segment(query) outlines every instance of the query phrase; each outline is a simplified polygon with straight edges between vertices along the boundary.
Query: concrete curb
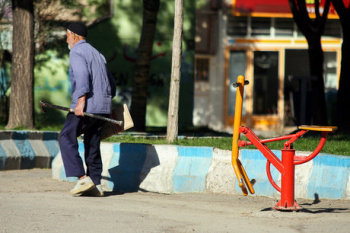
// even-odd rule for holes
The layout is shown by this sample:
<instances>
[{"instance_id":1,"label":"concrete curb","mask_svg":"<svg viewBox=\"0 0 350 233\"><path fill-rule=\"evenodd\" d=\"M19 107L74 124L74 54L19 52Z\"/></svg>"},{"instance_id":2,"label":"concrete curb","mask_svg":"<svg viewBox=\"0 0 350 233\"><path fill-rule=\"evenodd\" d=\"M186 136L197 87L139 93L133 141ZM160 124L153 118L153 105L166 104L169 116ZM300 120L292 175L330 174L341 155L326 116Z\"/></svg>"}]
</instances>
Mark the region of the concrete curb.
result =
<instances>
[{"instance_id":1,"label":"concrete curb","mask_svg":"<svg viewBox=\"0 0 350 233\"><path fill-rule=\"evenodd\" d=\"M0 170L26 169L37 168L50 168L53 159L59 152L59 148L57 140L58 138L58 132L20 131L0 131Z\"/></svg>"},{"instance_id":2,"label":"concrete curb","mask_svg":"<svg viewBox=\"0 0 350 233\"><path fill-rule=\"evenodd\" d=\"M237 182L231 163L231 151L208 147L189 147L169 145L130 144L120 143L102 143L101 150L104 166L102 183L104 190L109 191L134 192L140 189L153 192L168 193L195 192L205 192L227 194L242 194ZM296 166L295 175L295 197L309 199L321 198L332 199L350 199L350 187L349 182L350 158L345 156L336 156L321 153L313 160L307 163ZM255 195L280 198L280 193L273 188L266 175L266 158L257 150L240 150L240 158L250 179L256 179L255 190ZM60 154L55 159L52 166L53 178L60 180L74 180L66 178ZM276 183L280 185L281 174L271 166L271 173ZM297 152L297 156L307 156L312 152ZM281 151L273 151L280 159ZM78 148L83 148L82 142ZM81 157L84 151L81 150Z\"/></svg>"},{"instance_id":3,"label":"concrete curb","mask_svg":"<svg viewBox=\"0 0 350 233\"><path fill-rule=\"evenodd\" d=\"M102 182L103 188L108 191L134 192L140 190L164 193L199 192L205 192L227 194L241 194L231 163L231 151L208 147L190 147L170 145L131 144L125 143L101 143L101 150L104 168ZM43 168L52 168L52 177L59 180L76 181L76 178L66 178L57 140L58 132L8 131L0 131L0 170ZM296 166L295 175L295 197L310 199L318 198L337 199L350 199L350 157L321 154L306 164ZM242 149L239 156L250 179L255 179L255 195L279 198L280 194L272 186L268 180L266 173L266 158L257 150L248 150ZM276 183L280 184L281 175L271 165L271 173ZM83 143L79 142L79 153L83 159L84 150ZM312 152L296 152L300 156L307 156ZM280 159L281 151L273 151Z\"/></svg>"}]
</instances>

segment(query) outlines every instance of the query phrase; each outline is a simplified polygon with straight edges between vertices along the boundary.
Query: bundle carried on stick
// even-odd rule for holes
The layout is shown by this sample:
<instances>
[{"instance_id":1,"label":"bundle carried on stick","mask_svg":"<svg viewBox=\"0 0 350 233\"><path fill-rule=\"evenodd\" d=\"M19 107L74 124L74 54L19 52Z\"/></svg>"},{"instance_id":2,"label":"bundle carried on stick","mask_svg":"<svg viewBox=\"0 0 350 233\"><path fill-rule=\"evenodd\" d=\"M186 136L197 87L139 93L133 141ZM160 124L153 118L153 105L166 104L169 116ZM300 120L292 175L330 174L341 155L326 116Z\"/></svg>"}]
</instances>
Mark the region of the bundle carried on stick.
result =
<instances>
[{"instance_id":1,"label":"bundle carried on stick","mask_svg":"<svg viewBox=\"0 0 350 233\"><path fill-rule=\"evenodd\" d=\"M122 121L122 124L120 125L109 122L106 123L102 132L101 139L102 140L107 138L120 132L125 131L133 127L134 125L133 121L128 108L126 104L125 104L117 106L114 110L113 108L113 110L110 117L115 120L120 121Z\"/></svg>"}]
</instances>

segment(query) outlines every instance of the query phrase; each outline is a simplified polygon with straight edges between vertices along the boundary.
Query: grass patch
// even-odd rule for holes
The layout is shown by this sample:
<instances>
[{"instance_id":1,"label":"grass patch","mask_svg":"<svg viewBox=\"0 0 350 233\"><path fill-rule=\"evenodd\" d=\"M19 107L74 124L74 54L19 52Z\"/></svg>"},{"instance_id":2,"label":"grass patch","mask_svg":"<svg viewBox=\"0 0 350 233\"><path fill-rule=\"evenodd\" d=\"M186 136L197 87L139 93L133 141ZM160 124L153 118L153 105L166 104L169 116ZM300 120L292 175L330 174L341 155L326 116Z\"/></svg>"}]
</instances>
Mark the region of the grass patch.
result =
<instances>
[{"instance_id":1,"label":"grass patch","mask_svg":"<svg viewBox=\"0 0 350 233\"><path fill-rule=\"evenodd\" d=\"M231 137L209 138L197 138L193 137L195 138L176 139L173 143L169 143L173 145L190 146L213 147L214 147L226 150L229 149L231 150L232 143L232 139ZM155 137L137 137L129 135L125 135L127 136L113 136L103 141L105 142L109 142L132 143L142 143L156 145L166 145L168 144L165 137L153 138Z\"/></svg>"},{"instance_id":2,"label":"grass patch","mask_svg":"<svg viewBox=\"0 0 350 233\"><path fill-rule=\"evenodd\" d=\"M193 146L197 146L214 147L225 150L232 150L232 137L228 136L224 136L222 137L218 137L188 138L175 140L171 145ZM337 155L350 155L350 135L332 135L330 134L327 139L326 143L321 152L322 153L332 154ZM165 138L163 137L156 138L152 137L137 137L129 135L123 136L113 136L103 141L108 142L133 143L142 143L155 145L164 144L168 144ZM321 136L312 136L308 137L306 136L299 139L293 143L294 149L298 151L314 151L318 145L320 141ZM280 150L284 148L284 141L279 141L275 142L271 142L266 144L270 149L275 150ZM241 149L256 149L256 146L248 146ZM243 135L242 140L247 140Z\"/></svg>"},{"instance_id":3,"label":"grass patch","mask_svg":"<svg viewBox=\"0 0 350 233\"><path fill-rule=\"evenodd\" d=\"M179 129L179 135L188 136L185 138L175 140L172 145L190 146L213 147L225 150L232 150L232 135L213 131L207 128L201 128L191 127L193 128ZM164 145L168 144L164 135L166 135L166 128L149 127L145 131L152 135L159 135L159 137L135 136L127 134L122 134L108 138L103 142L137 143L140 143L156 145L162 144ZM339 134L335 133L333 134L329 134L326 142L321 152L324 153L338 155L343 155L350 156L350 135L346 134ZM321 137L321 133L315 133L309 132L295 142L294 143L294 149L298 151L314 151L319 143ZM36 130L45 131L55 131L59 132L62 128L60 124L49 126L47 126L36 124ZM278 141L265 144L272 150L280 150L284 148L284 141ZM256 149L255 146L248 146L241 149ZM0 124L0 130L5 130L5 126ZM244 135L241 135L241 139L247 141ZM16 130L27 130L20 128ZM128 131L128 133L133 133L132 131Z\"/></svg>"}]
</instances>

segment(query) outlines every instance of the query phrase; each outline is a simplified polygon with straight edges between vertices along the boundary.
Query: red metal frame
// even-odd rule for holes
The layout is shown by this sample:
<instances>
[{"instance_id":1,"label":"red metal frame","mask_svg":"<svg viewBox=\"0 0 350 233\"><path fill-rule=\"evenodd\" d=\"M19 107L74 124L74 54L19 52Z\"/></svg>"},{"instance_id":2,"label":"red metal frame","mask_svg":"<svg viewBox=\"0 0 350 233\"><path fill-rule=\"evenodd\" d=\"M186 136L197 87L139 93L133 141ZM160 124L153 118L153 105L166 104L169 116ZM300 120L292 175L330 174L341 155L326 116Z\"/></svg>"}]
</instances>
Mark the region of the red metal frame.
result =
<instances>
[{"instance_id":1,"label":"red metal frame","mask_svg":"<svg viewBox=\"0 0 350 233\"><path fill-rule=\"evenodd\" d=\"M241 125L241 121L243 101L244 86L250 83L245 80L244 76L241 75L237 77L237 81L234 85L237 89L236 98L235 113L233 129L232 146L232 165L237 177L239 187L241 188L244 195L248 195L248 190L252 195L255 192L252 183L249 179L238 157L238 151L239 147L244 147L250 145L254 145L267 159L266 169L268 178L274 188L281 193L281 200L272 208L279 210L297 210L301 208L294 199L294 190L295 166L312 160L322 149L326 141L327 135L328 132L332 132L338 128L334 126L299 126L300 131L294 134L287 135L270 139L260 140L258 136L249 128ZM315 151L306 157L299 156L295 156L295 151L292 144L310 130L322 132L321 140ZM284 143L284 149L282 149L282 159L280 160L265 144L270 142L279 141L282 140L289 140ZM276 184L271 175L270 167L271 163L281 174L282 178L280 187ZM238 140L241 133L245 134L250 142Z\"/></svg>"},{"instance_id":2,"label":"red metal frame","mask_svg":"<svg viewBox=\"0 0 350 233\"><path fill-rule=\"evenodd\" d=\"M315 150L310 155L306 157L300 156L295 156L295 150L292 148L295 141L309 131L307 130L302 130L294 134L279 137L270 139L260 140L256 134L249 128L244 126L239 127L239 132L244 134L248 138L250 142L243 141L239 141L238 144L239 147L244 147L249 145L253 145L265 156L267 160L266 169L267 175L270 182L275 189L281 193L281 200L272 208L279 210L297 210L302 209L295 200L294 196L295 178L295 165L303 164L313 159L322 149L326 141L327 135L328 132L323 132L319 144ZM264 144L270 142L279 141L282 140L289 140L284 143L284 149L282 149L282 161ZM281 188L276 184L271 175L270 167L271 163L281 174L282 177L281 182Z\"/></svg>"}]
</instances>

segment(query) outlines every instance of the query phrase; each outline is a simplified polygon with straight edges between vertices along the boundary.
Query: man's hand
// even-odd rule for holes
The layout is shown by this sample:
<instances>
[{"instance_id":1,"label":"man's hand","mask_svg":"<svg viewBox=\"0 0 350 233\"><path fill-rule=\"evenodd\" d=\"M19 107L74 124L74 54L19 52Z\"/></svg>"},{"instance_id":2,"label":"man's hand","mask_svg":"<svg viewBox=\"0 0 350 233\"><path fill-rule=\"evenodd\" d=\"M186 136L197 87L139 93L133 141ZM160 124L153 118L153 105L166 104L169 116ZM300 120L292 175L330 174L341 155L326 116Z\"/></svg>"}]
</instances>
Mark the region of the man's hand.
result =
<instances>
[{"instance_id":1,"label":"man's hand","mask_svg":"<svg viewBox=\"0 0 350 233\"><path fill-rule=\"evenodd\" d=\"M78 102L74 110L75 115L80 116L84 116L85 98L86 99L85 95L81 97L78 100Z\"/></svg>"}]
</instances>

